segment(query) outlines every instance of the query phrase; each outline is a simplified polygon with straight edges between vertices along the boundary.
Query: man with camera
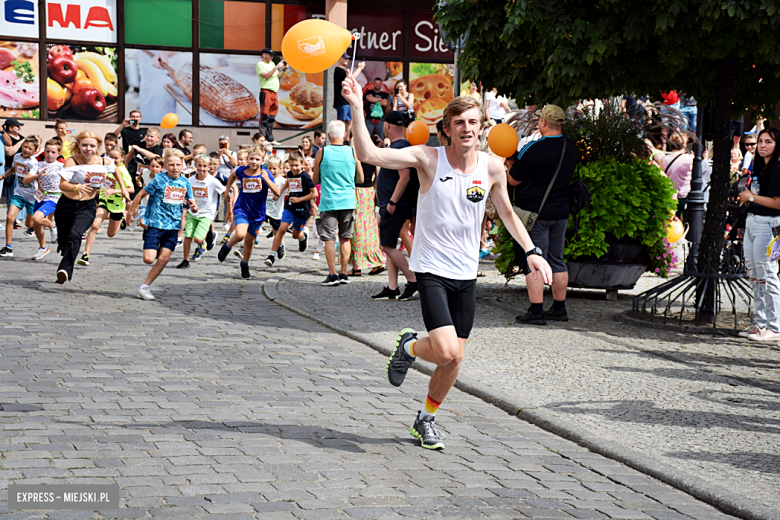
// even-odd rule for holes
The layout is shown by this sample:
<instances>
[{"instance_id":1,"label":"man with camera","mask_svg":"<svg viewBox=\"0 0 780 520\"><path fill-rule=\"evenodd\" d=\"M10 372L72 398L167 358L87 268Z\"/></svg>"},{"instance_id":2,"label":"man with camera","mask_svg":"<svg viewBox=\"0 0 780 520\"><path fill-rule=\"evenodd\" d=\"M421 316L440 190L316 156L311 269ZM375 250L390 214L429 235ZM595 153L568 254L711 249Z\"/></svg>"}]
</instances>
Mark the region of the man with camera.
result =
<instances>
[{"instance_id":1,"label":"man with camera","mask_svg":"<svg viewBox=\"0 0 780 520\"><path fill-rule=\"evenodd\" d=\"M259 130L265 137L267 141L273 144L279 144L274 141L273 130L276 116L278 112L278 99L277 94L280 84L279 79L280 71L284 71L287 66L286 62L282 59L278 64L273 64L273 52L271 48L266 48L261 51L262 60L257 63L256 70L259 79L260 87L260 105L261 119L259 125Z\"/></svg>"},{"instance_id":2,"label":"man with camera","mask_svg":"<svg viewBox=\"0 0 780 520\"><path fill-rule=\"evenodd\" d=\"M134 110L129 113L129 118L125 118L114 132L122 141L122 148L128 153L135 144L143 147L143 142L148 129L140 128L142 116L139 110ZM137 163L128 159L126 165L135 186L136 185L137 169ZM131 193L131 198L135 195Z\"/></svg>"}]
</instances>

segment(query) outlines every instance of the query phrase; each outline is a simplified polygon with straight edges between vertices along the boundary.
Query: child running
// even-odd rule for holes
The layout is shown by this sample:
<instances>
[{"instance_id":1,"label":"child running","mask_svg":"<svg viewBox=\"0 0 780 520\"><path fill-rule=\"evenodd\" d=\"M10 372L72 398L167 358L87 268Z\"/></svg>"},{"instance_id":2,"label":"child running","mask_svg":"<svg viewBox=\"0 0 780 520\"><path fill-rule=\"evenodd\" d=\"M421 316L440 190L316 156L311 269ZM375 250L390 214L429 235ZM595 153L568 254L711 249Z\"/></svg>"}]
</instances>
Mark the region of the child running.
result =
<instances>
[{"instance_id":1,"label":"child running","mask_svg":"<svg viewBox=\"0 0 780 520\"><path fill-rule=\"evenodd\" d=\"M128 211L128 215L133 215L142 199L149 195L149 200L145 217L147 224L143 248L143 262L150 265L157 261L150 270L144 282L138 289L137 297L147 301L155 299L149 287L163 271L177 245L177 237L185 203L196 214L198 209L190 182L181 175L184 165L184 154L180 150L171 148L166 150L164 159L166 172L156 175L140 192L133 201Z\"/></svg>"},{"instance_id":2,"label":"child running","mask_svg":"<svg viewBox=\"0 0 780 520\"><path fill-rule=\"evenodd\" d=\"M227 242L235 229L235 220L233 216L233 210L232 206L236 200L236 195L235 191L232 187L228 193L229 199L226 198L226 202L231 201L227 208L225 223L226 226L228 226L226 234L222 241L223 244ZM237 166L230 172L233 173L239 168L248 164L248 149L241 149L237 154ZM218 175L216 179L220 179ZM211 166L213 169L213 162Z\"/></svg>"},{"instance_id":3,"label":"child running","mask_svg":"<svg viewBox=\"0 0 780 520\"><path fill-rule=\"evenodd\" d=\"M271 253L264 262L269 266L274 266L276 254L280 260L285 256L285 251L283 241L284 236L291 224L293 237L299 240L299 252L306 251L308 244L308 237L307 224L310 216L311 206L310 201L317 197L318 192L311 178L303 169L304 157L300 151L294 150L289 155L290 170L287 174L287 180L282 190L290 190L285 203L281 224L274 237Z\"/></svg>"},{"instance_id":4,"label":"child running","mask_svg":"<svg viewBox=\"0 0 780 520\"><path fill-rule=\"evenodd\" d=\"M243 239L244 249L241 264L241 277L247 280L250 276L248 263L254 246L254 241L261 226L266 217L266 204L267 194L269 190L279 197L281 192L270 173L262 167L266 157L266 151L257 145L249 150L248 165L240 167L230 175L227 184L228 197L234 183L238 180L239 194L234 206L234 212L235 232L228 242L223 244L218 254L218 261L223 262L234 245ZM225 202L230 203L229 199Z\"/></svg>"},{"instance_id":5,"label":"child running","mask_svg":"<svg viewBox=\"0 0 780 520\"><path fill-rule=\"evenodd\" d=\"M217 210L219 195L225 192L225 187L214 177L208 174L209 156L204 153L195 157L196 176L189 179L192 188L195 201L199 209L195 212L189 212L186 217L183 246L184 258L177 268L189 268L189 254L192 242L196 242L197 248L192 260L197 260L206 250L202 245L205 239L209 250L213 247L214 235L212 231L212 222Z\"/></svg>"},{"instance_id":6,"label":"child running","mask_svg":"<svg viewBox=\"0 0 780 520\"><path fill-rule=\"evenodd\" d=\"M158 156L151 159L148 167L139 167L136 181L139 188L149 184L154 177L164 170L164 162L163 158ZM137 224L144 230L144 238L145 236L145 231L147 227L144 219L146 210L149 201L145 198L140 204L133 215L135 220L131 219L130 223L131 229Z\"/></svg>"},{"instance_id":7,"label":"child running","mask_svg":"<svg viewBox=\"0 0 780 520\"><path fill-rule=\"evenodd\" d=\"M83 266L90 266L89 256L95 241L96 235L104 220L110 219L106 236L112 238L117 234L125 218L126 201L130 201L130 194L134 192L131 175L123 163L124 151L115 145L106 155L114 162L116 168L114 172L109 172L106 176L106 180L99 194L97 213L86 238L85 251L77 263Z\"/></svg>"},{"instance_id":8,"label":"child running","mask_svg":"<svg viewBox=\"0 0 780 520\"><path fill-rule=\"evenodd\" d=\"M266 203L267 211L267 222L272 228L266 238L273 238L276 232L279 228L284 211L284 200L285 192L283 189L281 195L277 197L272 192L268 194ZM267 163L267 168L274 178L276 184L282 189L286 182L282 165L282 160L277 156L269 156Z\"/></svg>"},{"instance_id":9,"label":"child running","mask_svg":"<svg viewBox=\"0 0 780 520\"><path fill-rule=\"evenodd\" d=\"M33 227L40 246L32 260L42 260L50 251L46 243L43 227L50 229L52 242L56 242L56 228L50 217L54 213L58 201L61 195L59 174L62 164L57 159L60 154L61 148L60 139L51 139L44 146L44 162L40 162L38 172L27 176L24 181L28 184L37 180L38 188L35 193L35 203L33 217Z\"/></svg>"},{"instance_id":10,"label":"child running","mask_svg":"<svg viewBox=\"0 0 780 520\"><path fill-rule=\"evenodd\" d=\"M13 257L12 243L14 226L18 213L24 208L27 213L26 227L31 227L35 203L35 193L37 189L37 181L35 175L38 171L38 162L33 156L38 148L38 141L36 137L30 136L25 139L20 148L20 152L15 155L11 166L0 179L15 175L15 187L14 194L9 204L5 231L6 237L6 246L0 250L0 257ZM29 177L29 183L24 182Z\"/></svg>"}]
</instances>

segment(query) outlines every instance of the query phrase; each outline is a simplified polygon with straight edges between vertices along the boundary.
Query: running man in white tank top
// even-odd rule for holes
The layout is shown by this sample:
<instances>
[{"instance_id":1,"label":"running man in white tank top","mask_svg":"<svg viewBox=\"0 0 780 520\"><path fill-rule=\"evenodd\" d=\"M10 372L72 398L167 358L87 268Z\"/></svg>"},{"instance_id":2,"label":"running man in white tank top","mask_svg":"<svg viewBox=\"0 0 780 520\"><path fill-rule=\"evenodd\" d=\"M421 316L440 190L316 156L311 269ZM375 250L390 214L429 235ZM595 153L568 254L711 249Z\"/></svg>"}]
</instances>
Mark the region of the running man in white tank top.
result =
<instances>
[{"instance_id":1,"label":"running man in white tank top","mask_svg":"<svg viewBox=\"0 0 780 520\"><path fill-rule=\"evenodd\" d=\"M526 230L513 211L507 193L505 168L502 162L478 150L479 136L484 126L485 115L480 103L472 98L460 97L449 103L444 112L443 126L452 143L449 147L414 146L401 149L377 148L372 142L365 125L361 88L349 72L342 85L342 94L351 106L355 148L359 161L391 169L417 168L420 182L415 239L410 265L417 278L423 317L429 336L418 339L415 331L405 328L398 336L395 350L387 362L387 378L393 386L400 386L409 368L417 357L437 365L429 384L428 396L410 431L427 449L444 449L443 437L434 424L435 413L457 378L465 344L473 324L476 304L476 283L481 227L487 195L491 194L499 216L511 234L527 252L529 267L534 278L541 276L544 283L551 283L552 275L550 267L530 239Z\"/></svg>"}]
</instances>

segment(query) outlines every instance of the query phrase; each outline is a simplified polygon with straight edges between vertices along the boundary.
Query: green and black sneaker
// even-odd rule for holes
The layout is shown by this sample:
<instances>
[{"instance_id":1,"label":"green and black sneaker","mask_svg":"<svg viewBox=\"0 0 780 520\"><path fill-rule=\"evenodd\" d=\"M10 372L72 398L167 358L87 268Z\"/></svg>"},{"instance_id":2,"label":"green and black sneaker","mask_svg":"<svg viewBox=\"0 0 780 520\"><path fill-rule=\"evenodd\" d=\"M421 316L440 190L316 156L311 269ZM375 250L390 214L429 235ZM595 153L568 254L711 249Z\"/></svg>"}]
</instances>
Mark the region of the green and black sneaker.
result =
<instances>
[{"instance_id":1,"label":"green and black sneaker","mask_svg":"<svg viewBox=\"0 0 780 520\"><path fill-rule=\"evenodd\" d=\"M397 387L402 384L410 367L417 358L406 353L403 345L410 340L416 338L417 334L413 329L407 328L398 333L395 350L389 358L387 364L387 377L390 384Z\"/></svg>"},{"instance_id":2,"label":"green and black sneaker","mask_svg":"<svg viewBox=\"0 0 780 520\"><path fill-rule=\"evenodd\" d=\"M89 257L85 252L77 262L80 265L84 266L88 266L90 265L89 261Z\"/></svg>"},{"instance_id":3,"label":"green and black sneaker","mask_svg":"<svg viewBox=\"0 0 780 520\"><path fill-rule=\"evenodd\" d=\"M419 412L413 426L408 430L414 437L421 441L421 447L434 450L444 449L444 443L445 435L437 430L435 423L435 416L428 415L428 416L421 418Z\"/></svg>"}]
</instances>

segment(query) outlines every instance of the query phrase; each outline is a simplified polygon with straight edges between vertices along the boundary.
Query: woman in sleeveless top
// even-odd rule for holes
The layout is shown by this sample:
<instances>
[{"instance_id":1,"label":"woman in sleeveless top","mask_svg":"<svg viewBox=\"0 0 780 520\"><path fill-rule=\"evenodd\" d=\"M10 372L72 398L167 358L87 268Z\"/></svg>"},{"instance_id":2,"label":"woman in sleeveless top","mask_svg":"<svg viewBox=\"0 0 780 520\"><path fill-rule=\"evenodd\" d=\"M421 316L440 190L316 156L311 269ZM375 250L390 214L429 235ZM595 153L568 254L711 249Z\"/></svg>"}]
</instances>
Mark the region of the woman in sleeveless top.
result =
<instances>
[{"instance_id":1,"label":"woman in sleeveless top","mask_svg":"<svg viewBox=\"0 0 780 520\"><path fill-rule=\"evenodd\" d=\"M55 217L58 229L58 251L62 256L57 273L57 282L62 284L72 279L73 269L81 246L82 238L94 221L97 210L97 197L100 191L99 177L105 178L106 174L113 166L111 159L99 157L98 150L103 140L93 132L83 131L76 138L76 151L73 156L67 159L61 172L60 186L62 194L55 210ZM91 168L78 168L78 166L89 167Z\"/></svg>"},{"instance_id":2,"label":"woman in sleeveless top","mask_svg":"<svg viewBox=\"0 0 780 520\"><path fill-rule=\"evenodd\" d=\"M405 124L409 124L415 119L414 108L414 95L407 90L407 83L403 80L399 80L395 86L395 95L393 103L393 110L400 112L403 115Z\"/></svg>"},{"instance_id":3,"label":"woman in sleeveless top","mask_svg":"<svg viewBox=\"0 0 780 520\"><path fill-rule=\"evenodd\" d=\"M351 262L353 266L350 276L361 276L364 269L372 268L369 274L375 275L385 271L385 256L380 249L379 234L375 211L375 201L376 193L374 187L374 182L377 171L376 167L367 163L361 163L364 175L363 182L356 184L356 190L357 206L354 218L354 229L351 241ZM382 141L375 133L373 139L376 146L382 147Z\"/></svg>"}]
</instances>

